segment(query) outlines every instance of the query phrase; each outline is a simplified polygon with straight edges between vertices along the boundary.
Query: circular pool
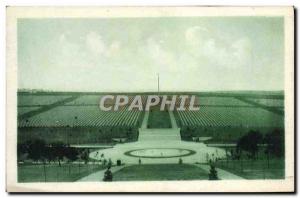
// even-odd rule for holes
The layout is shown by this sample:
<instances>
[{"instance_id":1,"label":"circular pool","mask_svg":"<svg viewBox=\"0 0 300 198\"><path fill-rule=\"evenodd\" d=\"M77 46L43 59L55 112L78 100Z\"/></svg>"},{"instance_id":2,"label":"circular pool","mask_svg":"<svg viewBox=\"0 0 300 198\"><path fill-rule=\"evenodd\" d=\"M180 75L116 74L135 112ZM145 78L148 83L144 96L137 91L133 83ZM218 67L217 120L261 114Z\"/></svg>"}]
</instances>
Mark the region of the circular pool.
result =
<instances>
[{"instance_id":1,"label":"circular pool","mask_svg":"<svg viewBox=\"0 0 300 198\"><path fill-rule=\"evenodd\" d=\"M196 153L195 151L187 149L173 148L144 148L146 149L141 149L131 150L124 153L125 155L133 157L146 158L165 158L182 157L192 155Z\"/></svg>"}]
</instances>

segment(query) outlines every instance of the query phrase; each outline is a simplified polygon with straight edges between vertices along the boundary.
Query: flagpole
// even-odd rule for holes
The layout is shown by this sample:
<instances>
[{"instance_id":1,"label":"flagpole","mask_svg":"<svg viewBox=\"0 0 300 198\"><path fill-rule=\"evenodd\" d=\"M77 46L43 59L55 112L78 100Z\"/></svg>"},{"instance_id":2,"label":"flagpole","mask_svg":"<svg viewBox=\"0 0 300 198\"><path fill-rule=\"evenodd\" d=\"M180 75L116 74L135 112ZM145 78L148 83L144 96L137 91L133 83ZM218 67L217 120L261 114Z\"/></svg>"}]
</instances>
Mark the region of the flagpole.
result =
<instances>
[{"instance_id":1,"label":"flagpole","mask_svg":"<svg viewBox=\"0 0 300 198\"><path fill-rule=\"evenodd\" d=\"M159 92L159 74L157 72L158 82L158 94Z\"/></svg>"}]
</instances>

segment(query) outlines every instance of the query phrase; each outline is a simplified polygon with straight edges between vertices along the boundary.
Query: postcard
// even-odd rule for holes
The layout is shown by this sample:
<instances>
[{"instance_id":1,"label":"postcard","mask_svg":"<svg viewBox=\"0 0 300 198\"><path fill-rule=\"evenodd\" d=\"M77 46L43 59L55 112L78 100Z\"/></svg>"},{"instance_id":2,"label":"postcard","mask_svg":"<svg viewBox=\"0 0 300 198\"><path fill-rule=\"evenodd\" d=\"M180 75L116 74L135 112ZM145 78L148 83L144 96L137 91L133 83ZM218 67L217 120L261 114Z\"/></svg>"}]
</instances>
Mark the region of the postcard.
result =
<instances>
[{"instance_id":1,"label":"postcard","mask_svg":"<svg viewBox=\"0 0 300 198\"><path fill-rule=\"evenodd\" d=\"M7 192L212 192L291 192L295 191L294 78L294 7L207 7L195 6L191 7L7 7L7 41L6 168Z\"/></svg>"}]
</instances>

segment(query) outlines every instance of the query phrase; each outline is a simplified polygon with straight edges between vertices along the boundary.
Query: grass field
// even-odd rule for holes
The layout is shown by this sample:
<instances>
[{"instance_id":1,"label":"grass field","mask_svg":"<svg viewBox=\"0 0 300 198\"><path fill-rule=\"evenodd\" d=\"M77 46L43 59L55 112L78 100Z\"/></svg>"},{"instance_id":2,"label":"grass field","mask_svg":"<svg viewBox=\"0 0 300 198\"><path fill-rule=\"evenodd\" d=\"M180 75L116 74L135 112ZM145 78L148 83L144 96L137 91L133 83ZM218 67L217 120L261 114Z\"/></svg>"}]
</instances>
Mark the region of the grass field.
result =
<instances>
[{"instance_id":1,"label":"grass field","mask_svg":"<svg viewBox=\"0 0 300 198\"><path fill-rule=\"evenodd\" d=\"M29 112L32 111L39 109L41 107L35 106L31 106L29 107L18 107L17 110L18 116Z\"/></svg>"},{"instance_id":2,"label":"grass field","mask_svg":"<svg viewBox=\"0 0 300 198\"><path fill-rule=\"evenodd\" d=\"M111 126L123 126L134 127L139 125L139 119L142 113L139 111L130 111L126 110L118 111L102 111L96 106L59 106L40 114L31 117L26 119L20 120L18 124L21 127L45 127L78 126L90 126L94 127Z\"/></svg>"},{"instance_id":3,"label":"grass field","mask_svg":"<svg viewBox=\"0 0 300 198\"><path fill-rule=\"evenodd\" d=\"M148 128L171 128L171 123L169 113L168 111L160 111L158 106L153 108L152 107L149 116L148 124Z\"/></svg>"},{"instance_id":4,"label":"grass field","mask_svg":"<svg viewBox=\"0 0 300 198\"><path fill-rule=\"evenodd\" d=\"M113 143L112 138L127 138L127 141L136 141L138 136L138 129L141 125L144 113L136 111L128 111L124 110L116 112L108 112L100 111L98 104L101 96L108 93L100 93L44 92L36 93L18 92L18 141L22 142L29 139L40 138L50 142L55 141L63 141L67 143L77 144L104 143ZM181 129L181 136L182 140L192 141L192 137L212 137L209 143L229 143L236 142L237 139L250 130L258 130L264 134L276 128L284 129L284 96L283 92L242 92L204 92L194 93L199 99L200 107L200 111L174 111L175 118L178 125ZM168 111L158 111L159 106L153 107L150 113L148 123L148 128L171 128L170 117ZM143 100L146 100L146 95L151 93L131 93L128 95L141 95ZM162 93L160 94L175 94L177 95L182 93Z\"/></svg>"},{"instance_id":5,"label":"grass field","mask_svg":"<svg viewBox=\"0 0 300 198\"><path fill-rule=\"evenodd\" d=\"M284 105L284 100L282 99L249 99L251 100L258 103L262 105L273 107L283 107Z\"/></svg>"},{"instance_id":6,"label":"grass field","mask_svg":"<svg viewBox=\"0 0 300 198\"><path fill-rule=\"evenodd\" d=\"M119 171L114 174L113 179L115 181L151 181L172 180L208 180L208 174L202 169L192 165L182 164L156 164L148 165L137 165L126 167Z\"/></svg>"},{"instance_id":7,"label":"grass field","mask_svg":"<svg viewBox=\"0 0 300 198\"><path fill-rule=\"evenodd\" d=\"M232 173L240 176L246 179L283 179L285 178L284 167L284 160L282 159L270 159L268 168L268 161L265 159L262 159L258 160L240 160L218 161L217 163L217 167L228 171Z\"/></svg>"},{"instance_id":8,"label":"grass field","mask_svg":"<svg viewBox=\"0 0 300 198\"><path fill-rule=\"evenodd\" d=\"M96 171L104 169L104 167L100 165L74 164L62 164L61 167L57 164L49 164L45 165L45 170L43 165L38 164L35 165L18 165L18 182L72 182L77 180Z\"/></svg>"},{"instance_id":9,"label":"grass field","mask_svg":"<svg viewBox=\"0 0 300 198\"><path fill-rule=\"evenodd\" d=\"M217 127L224 127L228 126L233 127L284 127L284 116L276 114L261 108L255 107L208 107L200 107L199 111L179 111L175 113L175 117L177 122L180 126L194 126Z\"/></svg>"},{"instance_id":10,"label":"grass field","mask_svg":"<svg viewBox=\"0 0 300 198\"><path fill-rule=\"evenodd\" d=\"M34 106L41 105L48 105L53 103L67 98L71 96L69 95L63 95L65 96L59 95L37 95L31 94L33 95L18 95L18 106L27 106L36 105Z\"/></svg>"}]
</instances>

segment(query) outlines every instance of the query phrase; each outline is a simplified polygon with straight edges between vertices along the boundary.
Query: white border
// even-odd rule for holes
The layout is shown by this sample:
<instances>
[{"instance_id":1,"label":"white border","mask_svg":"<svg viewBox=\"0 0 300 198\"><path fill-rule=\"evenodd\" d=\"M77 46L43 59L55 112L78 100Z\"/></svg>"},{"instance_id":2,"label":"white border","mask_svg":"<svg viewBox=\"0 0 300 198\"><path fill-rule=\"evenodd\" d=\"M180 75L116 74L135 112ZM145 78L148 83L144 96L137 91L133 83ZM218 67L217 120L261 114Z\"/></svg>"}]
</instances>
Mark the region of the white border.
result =
<instances>
[{"instance_id":1,"label":"white border","mask_svg":"<svg viewBox=\"0 0 300 198\"><path fill-rule=\"evenodd\" d=\"M222 7L179 7L141 7L137 8L127 7L102 8L96 7L80 7L72 8L68 7L60 8L47 7L41 8L26 7L28 8L16 7L12 8L8 8L7 19L8 24L6 32L7 34L7 93L7 112L6 116L7 120L7 137L6 141L7 145L7 182L7 191L25 191L29 192L34 191L71 192L132 192L189 192L258 192L262 191L267 192L279 191L283 192L292 191L294 187L293 183L294 175L293 171L294 165L294 124L293 105L294 95L293 91L294 85L293 77L294 73L293 44L294 44L293 33L293 9L290 7L235 7L228 8ZM19 17L106 17L138 17L183 16L221 16L235 16L275 16L280 15L285 16L285 93L286 101L285 105L286 117L286 174L287 178L284 180L257 180L235 181L186 181L142 182L130 182L96 183L58 183L48 183L44 184L33 183L21 184L16 182L16 104L17 77L16 74L17 65L16 52L16 19Z\"/></svg>"}]
</instances>

